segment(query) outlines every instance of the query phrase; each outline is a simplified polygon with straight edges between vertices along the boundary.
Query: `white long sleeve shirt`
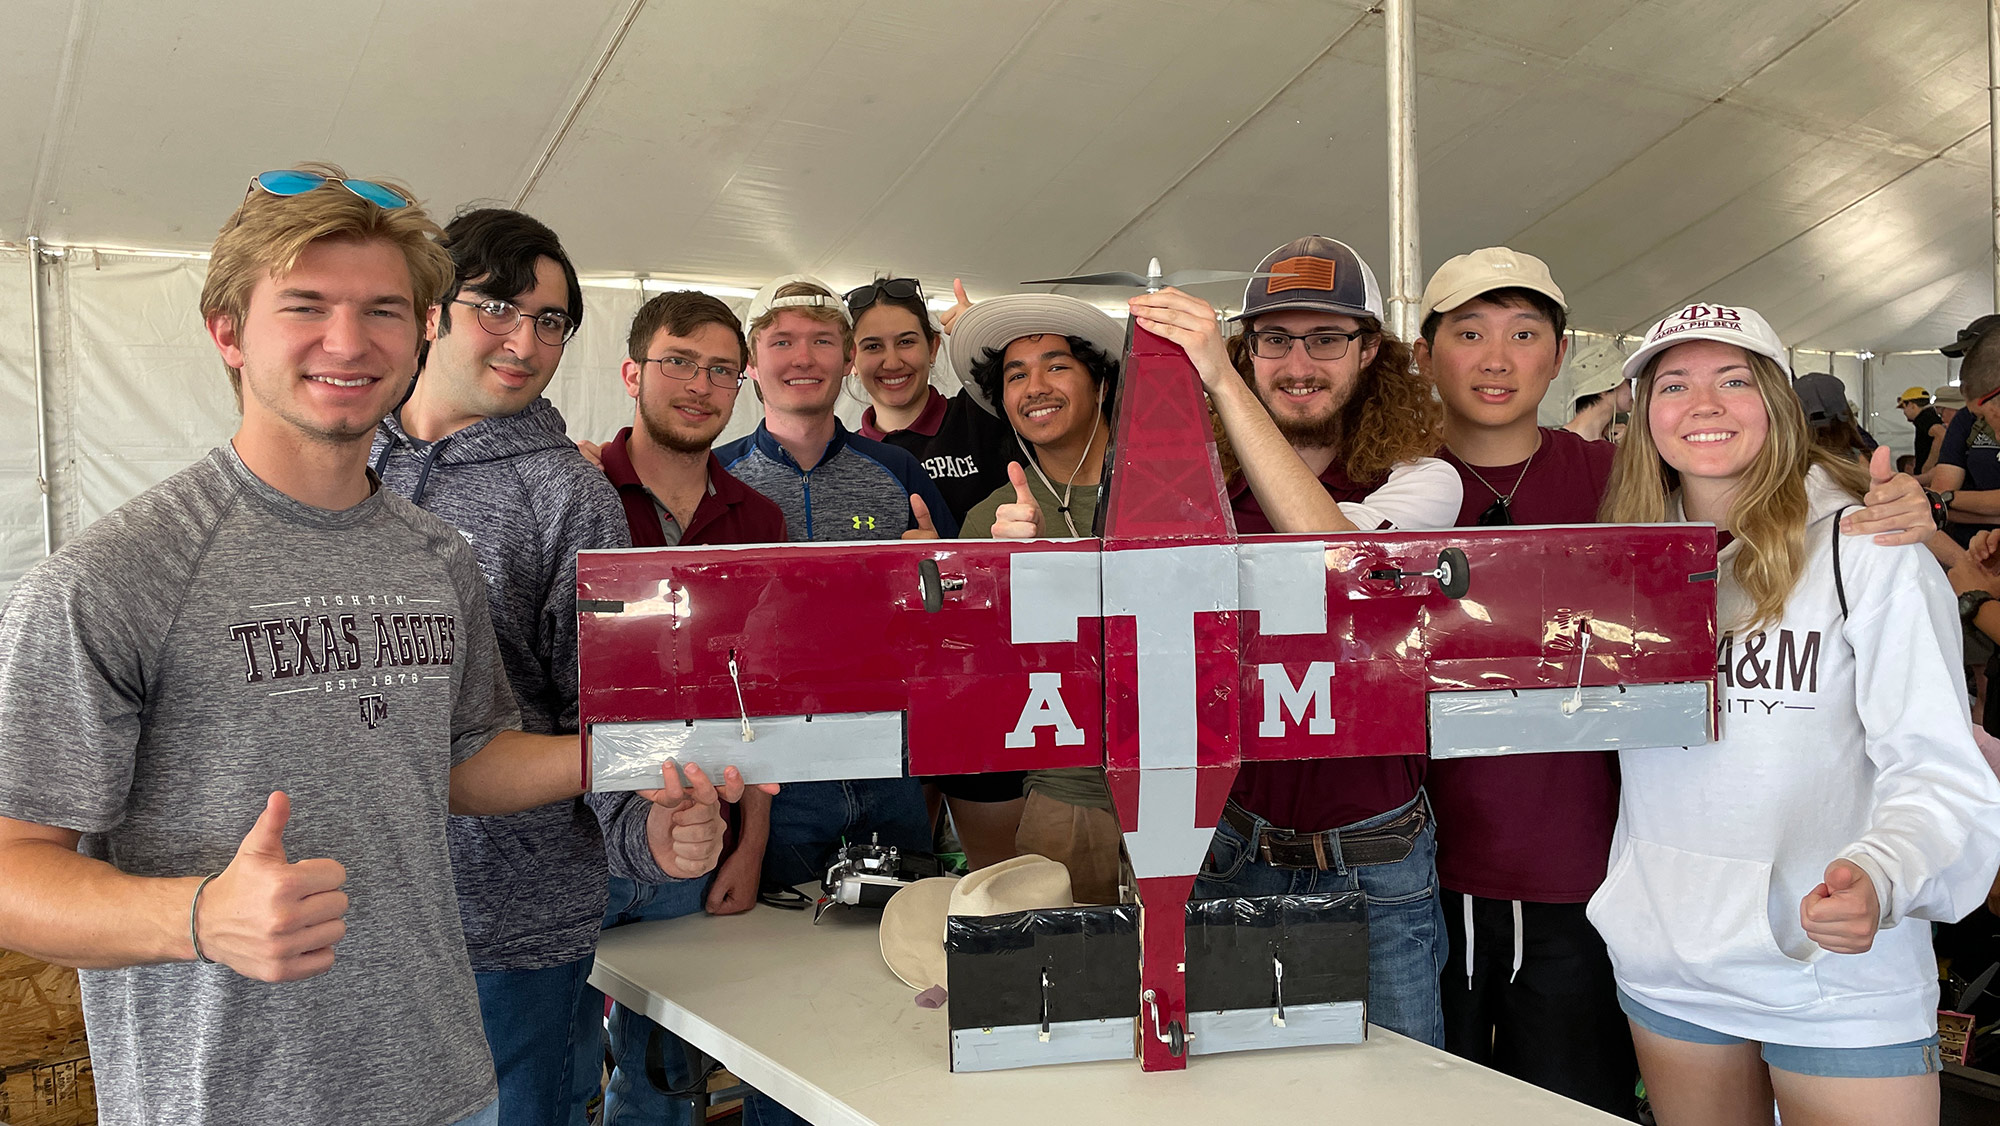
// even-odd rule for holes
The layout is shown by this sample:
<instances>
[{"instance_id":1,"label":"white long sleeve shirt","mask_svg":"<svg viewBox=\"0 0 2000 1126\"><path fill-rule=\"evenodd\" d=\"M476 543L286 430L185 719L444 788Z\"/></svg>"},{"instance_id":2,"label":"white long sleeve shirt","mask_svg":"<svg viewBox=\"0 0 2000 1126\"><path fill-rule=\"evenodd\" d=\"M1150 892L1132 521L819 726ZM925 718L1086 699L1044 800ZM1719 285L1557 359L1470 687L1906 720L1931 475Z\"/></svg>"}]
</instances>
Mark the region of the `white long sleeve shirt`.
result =
<instances>
[{"instance_id":1,"label":"white long sleeve shirt","mask_svg":"<svg viewBox=\"0 0 2000 1126\"><path fill-rule=\"evenodd\" d=\"M1745 1039L1806 1046L1867 1047L1916 1041L1934 1033L1938 988L1928 926L1906 919L1957 920L1981 903L2000 863L2000 784L1974 743L1960 668L1958 618L1945 577L1920 547L1877 547L1867 537L1842 539L1838 555L1848 611L1843 615L1834 582L1835 513L1855 501L1816 470L1809 478L1808 566L1777 624L1743 631L1749 600L1731 577L1737 542L1720 554L1718 688L1723 707L1720 740L1706 747L1622 751L1622 803L1607 878L1588 906L1589 917L1607 941L1619 986L1658 1012ZM1869 951L1856 955L1829 954L1803 932L1799 904L1840 856L1866 870L1882 903L1883 925Z\"/></svg>"}]
</instances>

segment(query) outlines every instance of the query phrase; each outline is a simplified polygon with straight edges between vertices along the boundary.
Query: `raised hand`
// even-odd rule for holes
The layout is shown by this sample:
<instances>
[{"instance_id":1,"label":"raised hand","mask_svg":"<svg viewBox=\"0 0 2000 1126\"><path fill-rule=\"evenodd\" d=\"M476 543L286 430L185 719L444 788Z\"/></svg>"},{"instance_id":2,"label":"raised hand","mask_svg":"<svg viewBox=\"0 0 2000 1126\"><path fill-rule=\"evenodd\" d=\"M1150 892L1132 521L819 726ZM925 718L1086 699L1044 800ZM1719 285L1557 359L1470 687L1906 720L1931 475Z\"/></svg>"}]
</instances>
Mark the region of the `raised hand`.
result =
<instances>
[{"instance_id":1,"label":"raised hand","mask_svg":"<svg viewBox=\"0 0 2000 1126\"><path fill-rule=\"evenodd\" d=\"M1843 517L1841 525L1843 533L1852 536L1873 535L1875 543L1887 546L1921 543L1936 531L1927 495L1921 485L1911 475L1894 473L1892 452L1884 445L1876 449L1870 461L1871 487L1862 500L1867 507Z\"/></svg>"},{"instance_id":2,"label":"raised hand","mask_svg":"<svg viewBox=\"0 0 2000 1126\"><path fill-rule=\"evenodd\" d=\"M924 540L941 538L936 530L926 504L918 494L910 494L909 498L912 515L917 526L902 533L901 538L905 540Z\"/></svg>"},{"instance_id":3,"label":"raised hand","mask_svg":"<svg viewBox=\"0 0 2000 1126\"><path fill-rule=\"evenodd\" d=\"M953 288L956 304L939 314L939 323L944 333L950 334L956 321L973 304L963 285L962 280L954 278Z\"/></svg>"},{"instance_id":4,"label":"raised hand","mask_svg":"<svg viewBox=\"0 0 2000 1126\"><path fill-rule=\"evenodd\" d=\"M290 813L289 797L275 791L228 866L202 890L194 913L201 954L249 978L273 982L298 980L326 972L334 964L334 945L344 937L348 896L341 890L347 877L343 866L330 858L288 862L283 837Z\"/></svg>"},{"instance_id":5,"label":"raised hand","mask_svg":"<svg viewBox=\"0 0 2000 1126\"><path fill-rule=\"evenodd\" d=\"M1043 536L1043 520L1041 508L1028 487L1024 467L1018 462L1009 462L1008 477L1015 491L1015 501L997 507L991 534L993 538L1031 539Z\"/></svg>"},{"instance_id":6,"label":"raised hand","mask_svg":"<svg viewBox=\"0 0 2000 1126\"><path fill-rule=\"evenodd\" d=\"M1881 911L1879 897L1867 873L1848 859L1836 859L1827 866L1822 882L1801 901L1800 918L1807 935L1821 947L1833 953L1858 954L1868 950L1878 929Z\"/></svg>"}]
</instances>

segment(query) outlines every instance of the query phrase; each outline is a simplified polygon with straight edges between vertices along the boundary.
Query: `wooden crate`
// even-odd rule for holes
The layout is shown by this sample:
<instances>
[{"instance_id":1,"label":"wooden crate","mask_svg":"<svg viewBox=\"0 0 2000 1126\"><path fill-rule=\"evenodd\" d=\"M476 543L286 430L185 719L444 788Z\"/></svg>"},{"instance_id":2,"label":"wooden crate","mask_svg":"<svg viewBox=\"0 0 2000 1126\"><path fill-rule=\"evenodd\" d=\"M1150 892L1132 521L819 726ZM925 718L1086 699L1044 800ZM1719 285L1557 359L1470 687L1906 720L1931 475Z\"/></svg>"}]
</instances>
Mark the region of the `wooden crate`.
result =
<instances>
[{"instance_id":1,"label":"wooden crate","mask_svg":"<svg viewBox=\"0 0 2000 1126\"><path fill-rule=\"evenodd\" d=\"M0 950L0 1126L93 1126L97 1122L94 1081L88 1051L76 971L52 966L10 951Z\"/></svg>"}]
</instances>

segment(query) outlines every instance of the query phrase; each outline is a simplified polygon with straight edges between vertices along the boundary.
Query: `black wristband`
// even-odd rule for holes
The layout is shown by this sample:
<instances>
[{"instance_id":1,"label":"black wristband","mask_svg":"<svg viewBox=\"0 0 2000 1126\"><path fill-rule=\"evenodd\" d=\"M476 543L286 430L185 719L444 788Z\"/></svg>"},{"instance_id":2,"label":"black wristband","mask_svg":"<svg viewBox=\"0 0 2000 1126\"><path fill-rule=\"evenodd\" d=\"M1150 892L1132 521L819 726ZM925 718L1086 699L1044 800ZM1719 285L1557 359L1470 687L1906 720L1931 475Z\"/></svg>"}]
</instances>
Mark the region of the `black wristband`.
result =
<instances>
[{"instance_id":1,"label":"black wristband","mask_svg":"<svg viewBox=\"0 0 2000 1126\"><path fill-rule=\"evenodd\" d=\"M1935 526L1939 529L1945 528L1949 518L1949 505L1942 494L1932 491L1926 490L1925 494L1929 503L1931 513Z\"/></svg>"}]
</instances>

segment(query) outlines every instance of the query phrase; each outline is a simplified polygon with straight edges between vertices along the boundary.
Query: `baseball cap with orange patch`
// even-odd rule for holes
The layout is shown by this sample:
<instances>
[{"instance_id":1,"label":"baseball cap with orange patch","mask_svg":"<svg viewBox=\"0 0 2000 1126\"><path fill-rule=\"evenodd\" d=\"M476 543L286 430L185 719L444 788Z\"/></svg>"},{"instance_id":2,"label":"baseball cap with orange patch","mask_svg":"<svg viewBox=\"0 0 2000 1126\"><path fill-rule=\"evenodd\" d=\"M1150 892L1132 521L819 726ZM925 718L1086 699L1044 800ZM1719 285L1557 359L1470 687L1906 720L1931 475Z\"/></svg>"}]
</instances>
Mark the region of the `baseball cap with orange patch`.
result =
<instances>
[{"instance_id":1,"label":"baseball cap with orange patch","mask_svg":"<svg viewBox=\"0 0 2000 1126\"><path fill-rule=\"evenodd\" d=\"M1323 236L1309 235L1280 246L1265 256L1256 269L1274 276L1251 279L1246 286L1242 312L1231 319L1240 321L1274 312L1289 310L1317 310L1382 321L1384 308L1381 292L1372 270L1347 244Z\"/></svg>"}]
</instances>

